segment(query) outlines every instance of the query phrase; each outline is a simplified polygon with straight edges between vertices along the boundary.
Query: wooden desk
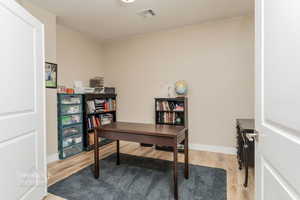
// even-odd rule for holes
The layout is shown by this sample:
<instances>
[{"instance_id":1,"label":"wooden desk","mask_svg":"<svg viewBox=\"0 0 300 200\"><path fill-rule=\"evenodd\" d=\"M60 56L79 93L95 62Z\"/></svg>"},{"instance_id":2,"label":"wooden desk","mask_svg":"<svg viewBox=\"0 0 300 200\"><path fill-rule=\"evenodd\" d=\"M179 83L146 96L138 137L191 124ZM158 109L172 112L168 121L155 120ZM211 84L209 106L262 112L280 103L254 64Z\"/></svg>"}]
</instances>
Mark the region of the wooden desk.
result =
<instances>
[{"instance_id":1,"label":"wooden desk","mask_svg":"<svg viewBox=\"0 0 300 200\"><path fill-rule=\"evenodd\" d=\"M121 164L120 163L119 144L119 140L131 141L141 143L153 144L173 147L173 156L174 160L173 165L174 192L174 198L177 200L178 198L178 190L177 175L178 177L177 154L178 154L177 145L183 141L184 141L185 167L184 175L187 180L189 176L189 172L188 143L188 129L182 126L159 125L149 124L132 123L120 122L114 122L114 123L97 128L95 132L95 138L94 165L94 172L95 178L99 178L99 146L98 137L106 138L118 141L117 142L117 165Z\"/></svg>"}]
</instances>

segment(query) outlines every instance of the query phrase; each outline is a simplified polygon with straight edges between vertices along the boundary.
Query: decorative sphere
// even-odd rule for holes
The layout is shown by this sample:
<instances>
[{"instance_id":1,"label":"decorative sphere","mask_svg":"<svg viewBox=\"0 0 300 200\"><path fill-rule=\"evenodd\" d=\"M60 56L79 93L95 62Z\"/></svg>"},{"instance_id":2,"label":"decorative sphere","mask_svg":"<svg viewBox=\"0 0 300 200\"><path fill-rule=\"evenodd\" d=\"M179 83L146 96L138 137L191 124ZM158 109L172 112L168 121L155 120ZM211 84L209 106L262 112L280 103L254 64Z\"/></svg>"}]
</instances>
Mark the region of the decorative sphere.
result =
<instances>
[{"instance_id":1,"label":"decorative sphere","mask_svg":"<svg viewBox=\"0 0 300 200\"><path fill-rule=\"evenodd\" d=\"M183 96L187 94L187 82L183 80L179 80L181 81L177 81L175 84L175 91L178 95Z\"/></svg>"},{"instance_id":2,"label":"decorative sphere","mask_svg":"<svg viewBox=\"0 0 300 200\"><path fill-rule=\"evenodd\" d=\"M181 123L181 119L179 117L176 119L176 123L179 124Z\"/></svg>"}]
</instances>

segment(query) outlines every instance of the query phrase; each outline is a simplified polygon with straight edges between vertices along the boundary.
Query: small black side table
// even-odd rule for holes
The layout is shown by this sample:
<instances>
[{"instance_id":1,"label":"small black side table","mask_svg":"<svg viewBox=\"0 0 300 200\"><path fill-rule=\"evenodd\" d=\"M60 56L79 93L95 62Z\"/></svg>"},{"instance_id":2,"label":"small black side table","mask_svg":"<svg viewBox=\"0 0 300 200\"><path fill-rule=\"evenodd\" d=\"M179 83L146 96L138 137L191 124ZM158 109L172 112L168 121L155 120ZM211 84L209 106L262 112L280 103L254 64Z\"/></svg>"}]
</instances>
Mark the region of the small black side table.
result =
<instances>
[{"instance_id":1,"label":"small black side table","mask_svg":"<svg viewBox=\"0 0 300 200\"><path fill-rule=\"evenodd\" d=\"M240 171L244 165L245 169L245 178L244 187L247 187L248 183L248 169L249 165L254 167L255 163L255 155L254 157L255 148L254 141L250 141L247 136L247 134L251 134L255 132L254 127L255 129L255 123L254 119L237 119L236 121L237 135L237 157Z\"/></svg>"}]
</instances>

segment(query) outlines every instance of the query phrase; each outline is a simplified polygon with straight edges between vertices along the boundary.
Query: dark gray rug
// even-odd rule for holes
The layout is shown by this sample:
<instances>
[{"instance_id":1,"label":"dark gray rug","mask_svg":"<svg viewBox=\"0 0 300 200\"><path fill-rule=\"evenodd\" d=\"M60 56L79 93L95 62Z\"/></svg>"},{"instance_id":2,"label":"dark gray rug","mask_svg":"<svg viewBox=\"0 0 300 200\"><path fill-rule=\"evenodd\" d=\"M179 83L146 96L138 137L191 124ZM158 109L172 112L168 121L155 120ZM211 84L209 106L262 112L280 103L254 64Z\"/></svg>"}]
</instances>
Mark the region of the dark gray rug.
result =
<instances>
[{"instance_id":1,"label":"dark gray rug","mask_svg":"<svg viewBox=\"0 0 300 200\"><path fill-rule=\"evenodd\" d=\"M173 199L173 189L172 166L172 162L168 161L142 157L138 157L125 154L121 154L121 165L116 166L116 153L100 161L100 177L98 180L94 178L92 171L92 165L67 178L49 187L47 192L60 196L69 200L169 200ZM179 178L179 199L184 200L226 200L226 171L222 169L205 167L202 166L190 165L190 176L188 180L183 177L184 167L183 163L179 163L178 180Z\"/></svg>"}]
</instances>

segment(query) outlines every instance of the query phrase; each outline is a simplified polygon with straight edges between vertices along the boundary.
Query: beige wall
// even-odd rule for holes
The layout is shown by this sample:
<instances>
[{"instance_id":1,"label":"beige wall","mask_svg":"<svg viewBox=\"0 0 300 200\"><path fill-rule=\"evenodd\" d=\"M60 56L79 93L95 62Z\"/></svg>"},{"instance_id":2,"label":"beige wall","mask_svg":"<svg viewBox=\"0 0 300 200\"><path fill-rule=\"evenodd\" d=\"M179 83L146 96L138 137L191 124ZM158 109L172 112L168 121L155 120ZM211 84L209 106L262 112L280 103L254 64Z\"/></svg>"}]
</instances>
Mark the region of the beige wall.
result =
<instances>
[{"instance_id":1,"label":"beige wall","mask_svg":"<svg viewBox=\"0 0 300 200\"><path fill-rule=\"evenodd\" d=\"M96 42L77 32L56 24L56 16L25 1L20 0L19 3L29 11L34 16L40 20L44 24L45 30L45 56L46 62L53 62L58 64L58 85L65 85L69 87L73 87L73 80L82 80L86 85L90 77L102 75L102 56L101 46ZM47 124L47 155L49 156L50 160L55 159L55 154L58 152L57 147L57 102L56 89L46 89L46 114Z\"/></svg>"},{"instance_id":2,"label":"beige wall","mask_svg":"<svg viewBox=\"0 0 300 200\"><path fill-rule=\"evenodd\" d=\"M45 24L45 51L46 61L58 63L58 82L67 86L73 86L73 80L83 80L85 85L92 76L105 74L106 85L116 86L118 95L118 120L125 121L145 122L154 123L154 103L153 98L166 95L166 85L182 79L186 80L189 85L189 125L192 144L233 147L235 142L235 118L253 117L254 113L254 24L253 17L242 17L189 26L172 30L146 34L139 36L105 43L101 46L94 41L79 33L57 24L55 15L34 6L24 1L22 5ZM56 90L47 88L47 154L52 155L57 153L57 129Z\"/></svg>"},{"instance_id":3,"label":"beige wall","mask_svg":"<svg viewBox=\"0 0 300 200\"><path fill-rule=\"evenodd\" d=\"M82 80L86 86L90 85L89 84L89 79L93 77L103 75L102 54L102 49L100 45L93 40L88 38L80 33L72 30L60 25L57 25L57 61L59 65L59 84L65 85L69 87L73 87L73 80Z\"/></svg>"},{"instance_id":4,"label":"beige wall","mask_svg":"<svg viewBox=\"0 0 300 200\"><path fill-rule=\"evenodd\" d=\"M189 86L188 96L189 100L189 125L192 144L231 147L235 147L235 119L253 117L254 112L254 17L240 17L232 19L224 20L189 26L172 30L147 34L123 40L108 42L104 45L105 71L105 79L108 84L116 87L118 95L118 120L124 121L147 122L154 123L154 97L162 96L165 89L164 85L183 79L187 81Z\"/></svg>"}]
</instances>

